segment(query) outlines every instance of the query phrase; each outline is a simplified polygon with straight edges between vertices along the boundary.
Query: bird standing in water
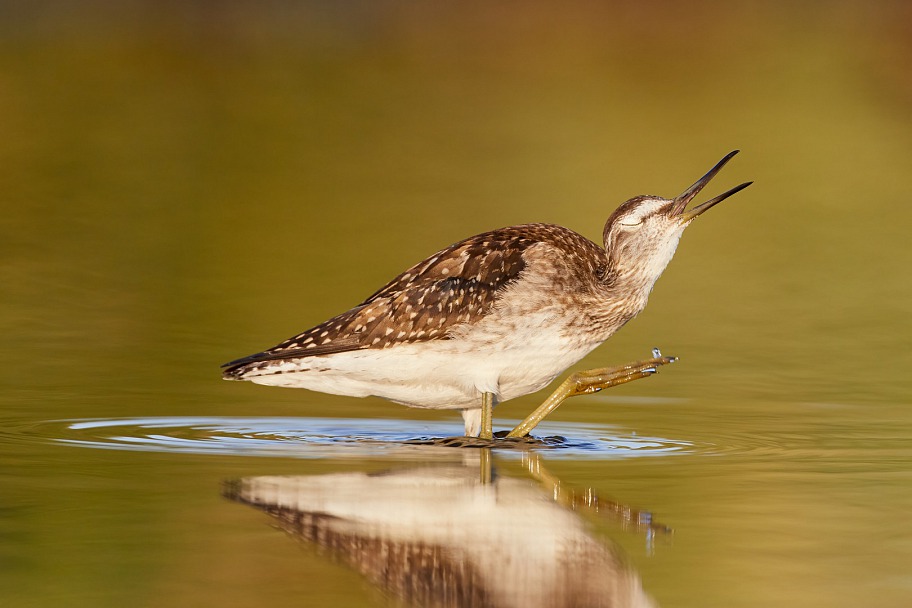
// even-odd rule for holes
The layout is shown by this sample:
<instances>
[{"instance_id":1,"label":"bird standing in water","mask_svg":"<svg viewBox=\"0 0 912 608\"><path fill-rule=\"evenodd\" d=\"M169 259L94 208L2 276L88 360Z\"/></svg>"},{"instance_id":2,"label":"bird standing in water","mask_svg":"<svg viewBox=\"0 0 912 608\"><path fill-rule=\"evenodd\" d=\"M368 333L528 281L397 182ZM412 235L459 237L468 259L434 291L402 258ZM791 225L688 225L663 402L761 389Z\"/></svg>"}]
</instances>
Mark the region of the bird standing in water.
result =
<instances>
[{"instance_id":1,"label":"bird standing in water","mask_svg":"<svg viewBox=\"0 0 912 608\"><path fill-rule=\"evenodd\" d=\"M224 364L223 378L267 385L302 388L352 397L377 396L413 407L462 410L466 435L490 438L493 405L540 390L620 329L644 308L651 289L673 256L684 229L699 215L752 183L742 184L688 210L687 205L738 151L731 152L682 194L672 199L640 195L621 204L609 217L603 230L603 247L564 227L550 224L528 224L498 229L457 242L409 268L357 306L264 351ZM523 437L544 417L569 396L588 393L650 375L673 359L654 351L652 358L629 365L574 373L546 401L509 434Z\"/></svg>"}]
</instances>

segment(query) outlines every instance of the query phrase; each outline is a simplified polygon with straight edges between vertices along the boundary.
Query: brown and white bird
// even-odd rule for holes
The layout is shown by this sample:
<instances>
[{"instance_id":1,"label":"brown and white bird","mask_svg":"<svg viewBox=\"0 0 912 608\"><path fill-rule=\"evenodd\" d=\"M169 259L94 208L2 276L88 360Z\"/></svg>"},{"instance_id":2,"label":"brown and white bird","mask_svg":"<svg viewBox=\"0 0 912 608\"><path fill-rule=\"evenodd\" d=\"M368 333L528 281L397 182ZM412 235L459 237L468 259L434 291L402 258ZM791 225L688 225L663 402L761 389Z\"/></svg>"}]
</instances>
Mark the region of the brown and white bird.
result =
<instances>
[{"instance_id":1,"label":"brown and white bird","mask_svg":"<svg viewBox=\"0 0 912 608\"><path fill-rule=\"evenodd\" d=\"M413 407L462 410L467 436L490 437L490 409L494 404L538 391L620 329L644 308L651 289L673 256L684 229L700 214L751 184L747 182L687 211L686 206L738 151L731 152L682 194L672 199L640 195L621 204L609 217L603 230L603 248L570 229L551 224L527 224L498 229L457 242L409 268L357 306L271 348L224 364L223 378L267 385L302 388L352 397L378 396ZM533 421L513 432L521 436L567 396L595 391L654 373L656 366L674 361L658 355L640 364L574 374L550 400L555 402Z\"/></svg>"}]
</instances>

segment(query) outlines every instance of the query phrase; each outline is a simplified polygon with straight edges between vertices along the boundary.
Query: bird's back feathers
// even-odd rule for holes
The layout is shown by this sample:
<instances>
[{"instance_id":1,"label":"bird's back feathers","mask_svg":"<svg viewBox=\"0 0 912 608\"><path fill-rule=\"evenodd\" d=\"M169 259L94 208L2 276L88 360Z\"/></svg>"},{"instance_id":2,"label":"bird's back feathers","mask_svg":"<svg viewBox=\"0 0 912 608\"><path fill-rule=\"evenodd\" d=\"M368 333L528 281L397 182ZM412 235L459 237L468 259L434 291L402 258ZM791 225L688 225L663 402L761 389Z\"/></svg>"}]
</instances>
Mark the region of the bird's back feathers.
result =
<instances>
[{"instance_id":1,"label":"bird's back feathers","mask_svg":"<svg viewBox=\"0 0 912 608\"><path fill-rule=\"evenodd\" d=\"M575 232L559 226L547 224L530 224L504 228L474 236L447 247L408 269L382 287L359 305L283 342L273 348L224 364L224 378L240 379L250 372L269 366L270 362L325 355L368 348L378 349L397 344L449 338L448 333L454 326L474 323L488 314L505 288L518 279L529 261L524 257L530 246L543 242L561 251L581 247L590 251L590 259L598 259L604 250Z\"/></svg>"}]
</instances>

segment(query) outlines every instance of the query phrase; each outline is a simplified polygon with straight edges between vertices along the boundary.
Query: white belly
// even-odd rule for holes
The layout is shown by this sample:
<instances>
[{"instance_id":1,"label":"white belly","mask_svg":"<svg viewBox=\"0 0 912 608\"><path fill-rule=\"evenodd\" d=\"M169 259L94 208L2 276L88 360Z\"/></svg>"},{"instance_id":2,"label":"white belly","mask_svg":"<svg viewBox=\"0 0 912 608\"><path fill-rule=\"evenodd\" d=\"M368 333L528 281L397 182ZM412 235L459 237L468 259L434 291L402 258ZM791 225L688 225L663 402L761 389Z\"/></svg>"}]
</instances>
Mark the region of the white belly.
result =
<instances>
[{"instance_id":1,"label":"white belly","mask_svg":"<svg viewBox=\"0 0 912 608\"><path fill-rule=\"evenodd\" d=\"M521 325L509 331L483 323L455 339L406 344L380 349L369 349L274 363L267 371L284 373L246 376L247 380L260 384L303 388L333 394L359 397L376 396L414 407L441 409L479 408L482 392L493 392L498 403L539 390L597 346L598 342L572 345L564 336L563 327L555 327L552 319L536 319L527 317Z\"/></svg>"}]
</instances>

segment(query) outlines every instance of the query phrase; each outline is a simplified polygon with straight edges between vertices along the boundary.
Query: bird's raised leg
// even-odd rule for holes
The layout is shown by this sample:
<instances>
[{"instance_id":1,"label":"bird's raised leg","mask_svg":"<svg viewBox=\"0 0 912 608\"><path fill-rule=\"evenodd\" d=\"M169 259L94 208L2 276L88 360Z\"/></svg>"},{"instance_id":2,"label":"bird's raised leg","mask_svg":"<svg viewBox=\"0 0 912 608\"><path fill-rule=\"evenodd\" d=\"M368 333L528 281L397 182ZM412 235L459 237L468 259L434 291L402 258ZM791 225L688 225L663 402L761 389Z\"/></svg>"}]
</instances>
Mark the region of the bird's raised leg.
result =
<instances>
[{"instance_id":1,"label":"bird's raised leg","mask_svg":"<svg viewBox=\"0 0 912 608\"><path fill-rule=\"evenodd\" d=\"M662 356L658 349L653 349L653 358L622 366L596 369L573 373L534 411L510 432L506 437L524 437L549 414L565 401L569 397L594 393L607 388L649 376L657 372L657 367L675 362L677 358Z\"/></svg>"}]
</instances>

